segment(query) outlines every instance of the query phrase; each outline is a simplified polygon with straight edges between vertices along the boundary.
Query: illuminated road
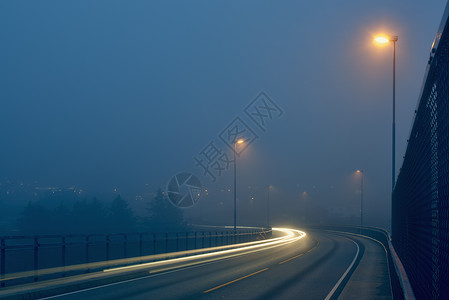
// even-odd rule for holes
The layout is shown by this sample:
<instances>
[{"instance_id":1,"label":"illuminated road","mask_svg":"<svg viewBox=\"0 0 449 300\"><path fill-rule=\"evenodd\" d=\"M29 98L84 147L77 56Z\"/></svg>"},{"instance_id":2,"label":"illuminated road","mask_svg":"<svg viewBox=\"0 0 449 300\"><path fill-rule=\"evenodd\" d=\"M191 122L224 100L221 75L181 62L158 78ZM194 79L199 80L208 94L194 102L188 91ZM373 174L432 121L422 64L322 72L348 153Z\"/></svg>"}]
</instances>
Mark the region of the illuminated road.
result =
<instances>
[{"instance_id":1,"label":"illuminated road","mask_svg":"<svg viewBox=\"0 0 449 300\"><path fill-rule=\"evenodd\" d=\"M376 258L382 257L382 249L373 241L353 236L322 232L314 232L306 234L302 231L277 228L278 238L266 242L248 243L243 247L140 265L105 270L102 274L120 274L124 272L142 272L141 277L57 295L47 299L214 299L221 298L244 299L332 299L341 294L346 299L351 299L351 295L357 294L360 299L374 295L362 294L367 292L381 294L388 300L389 283L380 291L377 287L372 292L347 278L358 276L358 282L363 282L364 276L373 276L372 263L382 267L382 262L378 260L371 261L366 258L356 259L363 256L363 252L377 251ZM373 270L376 272L385 274L384 270ZM359 270L358 264L364 266L363 270ZM364 289L356 294L355 289Z\"/></svg>"}]
</instances>

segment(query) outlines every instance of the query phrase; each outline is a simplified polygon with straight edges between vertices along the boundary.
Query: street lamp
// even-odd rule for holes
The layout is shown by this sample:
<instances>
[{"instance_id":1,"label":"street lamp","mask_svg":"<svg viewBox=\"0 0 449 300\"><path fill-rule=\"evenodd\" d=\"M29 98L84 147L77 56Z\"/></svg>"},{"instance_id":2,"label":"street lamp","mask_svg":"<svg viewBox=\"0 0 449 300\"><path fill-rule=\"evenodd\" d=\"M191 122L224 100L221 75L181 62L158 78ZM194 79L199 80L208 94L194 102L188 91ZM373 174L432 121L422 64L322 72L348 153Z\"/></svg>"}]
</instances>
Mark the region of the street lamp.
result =
<instances>
[{"instance_id":1,"label":"street lamp","mask_svg":"<svg viewBox=\"0 0 449 300\"><path fill-rule=\"evenodd\" d=\"M236 148L237 144L241 144L244 143L244 140L240 138L241 139L236 139L234 142L233 152L233 156L234 160L233 159L234 179L234 233L236 233Z\"/></svg>"},{"instance_id":2,"label":"street lamp","mask_svg":"<svg viewBox=\"0 0 449 300\"><path fill-rule=\"evenodd\" d=\"M363 172L362 170L358 170L355 172L361 175L361 187L360 210L360 220L361 228L363 228Z\"/></svg>"},{"instance_id":3,"label":"street lamp","mask_svg":"<svg viewBox=\"0 0 449 300\"><path fill-rule=\"evenodd\" d=\"M393 113L392 134L392 192L394 191L395 181L395 47L396 43L398 40L398 36L378 36L373 40L377 43L381 45L385 45L389 43L389 42L393 42Z\"/></svg>"}]
</instances>

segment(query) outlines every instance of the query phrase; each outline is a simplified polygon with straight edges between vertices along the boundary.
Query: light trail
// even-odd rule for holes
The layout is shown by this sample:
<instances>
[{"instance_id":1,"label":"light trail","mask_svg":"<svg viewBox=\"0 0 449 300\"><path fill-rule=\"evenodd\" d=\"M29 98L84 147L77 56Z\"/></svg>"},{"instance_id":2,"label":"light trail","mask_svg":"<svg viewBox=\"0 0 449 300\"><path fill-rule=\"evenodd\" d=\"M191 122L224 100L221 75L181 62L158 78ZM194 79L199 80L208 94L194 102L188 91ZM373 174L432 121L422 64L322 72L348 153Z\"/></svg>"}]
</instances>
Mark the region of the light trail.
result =
<instances>
[{"instance_id":1,"label":"light trail","mask_svg":"<svg viewBox=\"0 0 449 300\"><path fill-rule=\"evenodd\" d=\"M268 249L286 244L291 243L304 237L306 233L298 230L283 228L272 228L272 230L284 234L284 236L265 240L242 243L190 250L137 257L107 261L44 269L6 274L0 278L0 282L14 279L39 276L66 272L75 271L80 271L90 269L98 269L105 268L99 273L107 273L132 271L149 268L164 267L163 269L153 270L150 273L155 273L161 271L171 270L176 268L218 260L251 253ZM88 275L97 277L98 272L93 272L85 275L77 275L77 277L88 277ZM129 266L113 268L111 267L128 264ZM154 261L150 262L145 263L145 261Z\"/></svg>"},{"instance_id":2,"label":"light trail","mask_svg":"<svg viewBox=\"0 0 449 300\"><path fill-rule=\"evenodd\" d=\"M223 250L177 258L170 259L147 263L115 268L107 269L103 270L103 272L112 272L133 271L155 267L170 266L173 267L168 269L188 266L194 264L198 264L247 254L261 251L289 244L301 239L307 236L305 232L298 230L286 228L272 228L273 231L277 231L285 234L285 236L262 241L250 242L238 244L239 247L227 250ZM169 270L166 268L159 271L164 271ZM237 245L229 245L234 247ZM179 267L178 264L182 263Z\"/></svg>"}]
</instances>

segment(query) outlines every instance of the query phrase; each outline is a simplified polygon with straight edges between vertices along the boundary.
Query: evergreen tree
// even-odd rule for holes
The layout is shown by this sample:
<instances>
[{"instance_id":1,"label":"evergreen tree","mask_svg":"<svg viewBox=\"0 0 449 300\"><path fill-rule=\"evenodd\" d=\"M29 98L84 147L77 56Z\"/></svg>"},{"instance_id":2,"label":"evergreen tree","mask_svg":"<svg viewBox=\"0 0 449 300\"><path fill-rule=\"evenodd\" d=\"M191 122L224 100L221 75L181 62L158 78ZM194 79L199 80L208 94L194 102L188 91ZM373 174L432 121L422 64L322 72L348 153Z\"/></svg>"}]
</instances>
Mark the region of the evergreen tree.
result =
<instances>
[{"instance_id":1,"label":"evergreen tree","mask_svg":"<svg viewBox=\"0 0 449 300\"><path fill-rule=\"evenodd\" d=\"M28 204L23 208L17 221L17 225L21 231L27 234L46 234L51 232L52 215L49 210L44 207L38 203L28 202Z\"/></svg>"},{"instance_id":2,"label":"evergreen tree","mask_svg":"<svg viewBox=\"0 0 449 300\"><path fill-rule=\"evenodd\" d=\"M110 206L109 217L108 215L109 230L113 232L132 232L136 230L136 220L133 212L129 206L127 201L122 198L119 194L112 202Z\"/></svg>"},{"instance_id":3,"label":"evergreen tree","mask_svg":"<svg viewBox=\"0 0 449 300\"><path fill-rule=\"evenodd\" d=\"M164 194L161 189L159 189L153 199L149 202L147 210L149 214L148 222L145 227L150 231L182 231L186 230L186 225L183 218L183 211L178 208L173 206L169 201Z\"/></svg>"}]
</instances>

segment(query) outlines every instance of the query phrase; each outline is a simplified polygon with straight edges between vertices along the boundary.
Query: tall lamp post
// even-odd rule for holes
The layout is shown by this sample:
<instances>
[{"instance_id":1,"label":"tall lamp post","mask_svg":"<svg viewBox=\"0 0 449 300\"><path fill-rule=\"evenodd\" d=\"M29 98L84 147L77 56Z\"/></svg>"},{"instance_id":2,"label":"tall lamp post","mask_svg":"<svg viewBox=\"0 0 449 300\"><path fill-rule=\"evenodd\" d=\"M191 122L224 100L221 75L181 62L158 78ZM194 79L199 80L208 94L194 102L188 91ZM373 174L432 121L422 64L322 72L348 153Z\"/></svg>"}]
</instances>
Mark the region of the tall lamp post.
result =
<instances>
[{"instance_id":1,"label":"tall lamp post","mask_svg":"<svg viewBox=\"0 0 449 300\"><path fill-rule=\"evenodd\" d=\"M374 39L376 43L383 45L384 45L390 42L393 42L393 113L392 134L392 192L394 191L395 181L395 47L396 43L398 40L398 36L379 36Z\"/></svg>"},{"instance_id":2,"label":"tall lamp post","mask_svg":"<svg viewBox=\"0 0 449 300\"><path fill-rule=\"evenodd\" d=\"M234 178L234 233L236 233L236 148L237 144L241 144L245 142L244 141L243 139L236 139L234 142L233 152L233 156L234 160L233 160Z\"/></svg>"},{"instance_id":3,"label":"tall lamp post","mask_svg":"<svg viewBox=\"0 0 449 300\"><path fill-rule=\"evenodd\" d=\"M360 180L361 186L361 190L360 207L360 220L361 228L363 228L363 172L362 170L358 170L355 172L361 175L361 182Z\"/></svg>"}]
</instances>

